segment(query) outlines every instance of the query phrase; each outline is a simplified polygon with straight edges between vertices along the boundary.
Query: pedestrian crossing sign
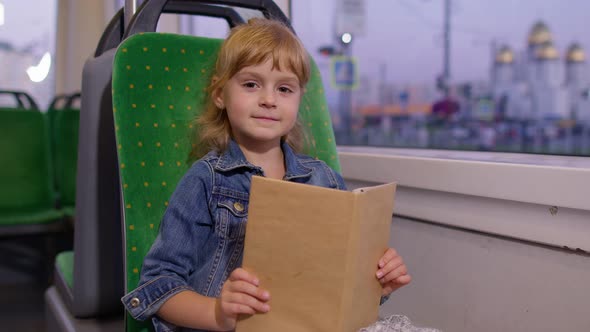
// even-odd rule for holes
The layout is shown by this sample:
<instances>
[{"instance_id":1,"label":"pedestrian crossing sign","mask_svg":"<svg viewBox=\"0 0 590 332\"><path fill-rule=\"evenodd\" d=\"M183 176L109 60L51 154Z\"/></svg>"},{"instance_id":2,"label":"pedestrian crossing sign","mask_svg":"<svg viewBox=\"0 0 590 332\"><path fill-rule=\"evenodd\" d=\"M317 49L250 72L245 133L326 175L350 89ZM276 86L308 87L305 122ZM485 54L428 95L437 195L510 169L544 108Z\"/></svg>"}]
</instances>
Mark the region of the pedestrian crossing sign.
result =
<instances>
[{"instance_id":1,"label":"pedestrian crossing sign","mask_svg":"<svg viewBox=\"0 0 590 332\"><path fill-rule=\"evenodd\" d=\"M335 56L331 58L330 69L331 84L333 88L340 90L355 90L358 86L358 68L356 58L348 56Z\"/></svg>"}]
</instances>

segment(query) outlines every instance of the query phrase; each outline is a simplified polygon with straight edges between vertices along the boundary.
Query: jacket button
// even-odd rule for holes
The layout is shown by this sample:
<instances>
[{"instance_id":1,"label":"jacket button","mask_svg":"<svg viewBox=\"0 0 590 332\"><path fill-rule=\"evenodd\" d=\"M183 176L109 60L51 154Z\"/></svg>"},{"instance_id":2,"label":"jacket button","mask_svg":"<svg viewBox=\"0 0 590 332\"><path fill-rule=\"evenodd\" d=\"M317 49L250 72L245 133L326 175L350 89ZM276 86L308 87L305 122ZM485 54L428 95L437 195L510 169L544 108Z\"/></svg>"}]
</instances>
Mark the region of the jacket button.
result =
<instances>
[{"instance_id":1,"label":"jacket button","mask_svg":"<svg viewBox=\"0 0 590 332\"><path fill-rule=\"evenodd\" d=\"M137 297L133 297L135 298L132 298L130 303L131 307L135 308L139 306L140 302L140 301Z\"/></svg>"},{"instance_id":2,"label":"jacket button","mask_svg":"<svg viewBox=\"0 0 590 332\"><path fill-rule=\"evenodd\" d=\"M239 212L242 212L244 209L243 205L241 203L237 202L236 201L233 205L235 209Z\"/></svg>"}]
</instances>

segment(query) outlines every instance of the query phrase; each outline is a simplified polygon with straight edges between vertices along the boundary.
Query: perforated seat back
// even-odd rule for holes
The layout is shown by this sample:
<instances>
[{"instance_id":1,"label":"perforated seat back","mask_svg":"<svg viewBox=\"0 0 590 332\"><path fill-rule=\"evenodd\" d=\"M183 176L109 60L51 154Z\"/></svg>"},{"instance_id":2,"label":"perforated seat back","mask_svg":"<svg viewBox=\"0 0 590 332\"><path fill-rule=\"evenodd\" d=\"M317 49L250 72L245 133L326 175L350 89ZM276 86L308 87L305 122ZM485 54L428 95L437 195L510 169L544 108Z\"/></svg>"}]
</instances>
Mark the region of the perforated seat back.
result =
<instances>
[{"instance_id":1,"label":"perforated seat back","mask_svg":"<svg viewBox=\"0 0 590 332\"><path fill-rule=\"evenodd\" d=\"M161 218L177 183L189 167L188 160L192 130L191 121L203 110L206 90L222 40L191 36L159 33L143 33L129 38L121 44L115 56L113 71L113 104L124 214L127 284L127 291L137 287L143 259L157 234ZM314 65L311 79L300 107L300 117L311 134L306 146L306 153L324 160L332 167L339 170L339 166L331 123L324 96L320 76ZM151 324L140 324L128 316L128 331L135 331L146 328Z\"/></svg>"}]
</instances>

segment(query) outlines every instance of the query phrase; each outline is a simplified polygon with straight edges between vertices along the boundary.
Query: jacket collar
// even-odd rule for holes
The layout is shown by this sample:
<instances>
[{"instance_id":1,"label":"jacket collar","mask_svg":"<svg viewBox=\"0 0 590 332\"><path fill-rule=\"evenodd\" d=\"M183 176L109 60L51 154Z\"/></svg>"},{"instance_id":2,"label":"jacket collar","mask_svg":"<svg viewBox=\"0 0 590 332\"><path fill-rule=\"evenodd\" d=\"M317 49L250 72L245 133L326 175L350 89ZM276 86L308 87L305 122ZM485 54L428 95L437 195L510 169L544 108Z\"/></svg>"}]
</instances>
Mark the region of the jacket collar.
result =
<instances>
[{"instance_id":1,"label":"jacket collar","mask_svg":"<svg viewBox=\"0 0 590 332\"><path fill-rule=\"evenodd\" d=\"M262 169L248 162L245 156L237 143L232 139L231 139L226 150L221 154L214 168L219 171L224 172L244 167L252 170L256 170L262 173ZM311 175L312 169L302 164L300 159L286 142L282 142L281 146L284 156L286 167L286 171L284 180L289 180L295 178L308 177Z\"/></svg>"}]
</instances>

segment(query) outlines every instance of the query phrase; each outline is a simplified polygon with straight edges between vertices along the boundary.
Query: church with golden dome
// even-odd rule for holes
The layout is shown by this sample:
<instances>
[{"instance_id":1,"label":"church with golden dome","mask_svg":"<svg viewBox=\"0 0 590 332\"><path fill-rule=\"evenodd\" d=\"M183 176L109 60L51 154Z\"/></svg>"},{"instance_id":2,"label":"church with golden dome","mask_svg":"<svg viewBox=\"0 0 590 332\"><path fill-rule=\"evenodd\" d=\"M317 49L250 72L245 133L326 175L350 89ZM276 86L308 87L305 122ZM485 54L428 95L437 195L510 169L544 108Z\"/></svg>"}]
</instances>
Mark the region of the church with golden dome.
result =
<instances>
[{"instance_id":1,"label":"church with golden dome","mask_svg":"<svg viewBox=\"0 0 590 332\"><path fill-rule=\"evenodd\" d=\"M495 51L492 68L492 87L494 98L500 105L501 110L507 118L524 120L571 119L583 121L590 121L590 101L588 97L588 90L590 86L586 64L585 50L577 43L572 43L562 57L554 42L553 37L547 25L541 20L533 25L528 36L526 48L516 52L508 45L504 45Z\"/></svg>"}]
</instances>

